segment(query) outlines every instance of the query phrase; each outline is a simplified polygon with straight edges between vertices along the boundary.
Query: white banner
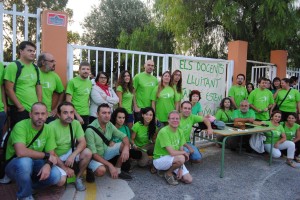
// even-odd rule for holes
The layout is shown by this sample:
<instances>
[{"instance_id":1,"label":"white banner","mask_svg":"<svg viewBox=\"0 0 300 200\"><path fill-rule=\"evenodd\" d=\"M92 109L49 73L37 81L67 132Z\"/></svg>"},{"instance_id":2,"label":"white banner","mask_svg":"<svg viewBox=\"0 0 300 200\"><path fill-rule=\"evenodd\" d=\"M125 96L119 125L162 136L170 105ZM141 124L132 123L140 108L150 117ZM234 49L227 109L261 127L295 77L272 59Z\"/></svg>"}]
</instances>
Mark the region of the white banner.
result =
<instances>
[{"instance_id":1,"label":"white banner","mask_svg":"<svg viewBox=\"0 0 300 200\"><path fill-rule=\"evenodd\" d=\"M226 66L227 62L220 60L194 60L191 58L182 58L172 57L172 72L177 69L182 72L182 83L184 98L184 100L189 100L189 95L191 90L199 90L201 93L201 98L200 102L204 114L210 114L214 115L216 112L222 99L225 97L226 81Z\"/></svg>"}]
</instances>

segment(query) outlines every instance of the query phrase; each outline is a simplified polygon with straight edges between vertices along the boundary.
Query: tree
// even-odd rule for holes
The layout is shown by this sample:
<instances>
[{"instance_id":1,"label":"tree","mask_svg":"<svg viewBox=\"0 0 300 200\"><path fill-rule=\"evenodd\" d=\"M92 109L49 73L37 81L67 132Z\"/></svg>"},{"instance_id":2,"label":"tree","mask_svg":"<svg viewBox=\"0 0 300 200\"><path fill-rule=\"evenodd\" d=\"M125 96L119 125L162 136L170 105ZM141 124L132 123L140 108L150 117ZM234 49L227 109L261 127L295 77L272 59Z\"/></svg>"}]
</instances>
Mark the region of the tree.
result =
<instances>
[{"instance_id":1,"label":"tree","mask_svg":"<svg viewBox=\"0 0 300 200\"><path fill-rule=\"evenodd\" d=\"M140 27L149 22L148 15L149 11L146 9L144 4L139 0L102 0L98 7L93 7L90 14L85 18L82 27L85 29L82 40L85 44L93 46L99 46L103 47L116 48L118 44L118 38L123 29L124 33L131 34L135 28Z\"/></svg>"},{"instance_id":2,"label":"tree","mask_svg":"<svg viewBox=\"0 0 300 200\"><path fill-rule=\"evenodd\" d=\"M177 49L189 50L193 54L199 56L205 56L216 55L212 57L225 58L227 42L233 40L243 40L248 41L249 45L248 58L253 60L268 61L271 49L286 49L295 53L295 42L299 43L299 32L300 26L299 9L294 6L295 0L254 0L250 1L238 0L197 0L192 1L184 0L176 0L172 1L162 0L156 0L155 7L158 14L164 16L161 18L163 23L170 31L174 33L178 45ZM299 54L293 53L296 57L292 60L299 60Z\"/></svg>"}]
</instances>

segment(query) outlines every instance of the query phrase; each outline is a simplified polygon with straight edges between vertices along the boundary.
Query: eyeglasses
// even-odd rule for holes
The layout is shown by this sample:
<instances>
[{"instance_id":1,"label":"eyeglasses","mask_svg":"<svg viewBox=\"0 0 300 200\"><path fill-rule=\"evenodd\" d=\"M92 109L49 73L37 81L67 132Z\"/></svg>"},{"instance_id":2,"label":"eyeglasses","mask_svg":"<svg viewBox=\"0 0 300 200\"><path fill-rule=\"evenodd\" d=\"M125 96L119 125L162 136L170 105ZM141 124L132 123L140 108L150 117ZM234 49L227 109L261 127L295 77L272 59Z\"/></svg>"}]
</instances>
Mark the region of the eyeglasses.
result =
<instances>
[{"instance_id":1,"label":"eyeglasses","mask_svg":"<svg viewBox=\"0 0 300 200\"><path fill-rule=\"evenodd\" d=\"M53 63L57 61L55 60L46 60L45 58L44 62L45 61Z\"/></svg>"},{"instance_id":2,"label":"eyeglasses","mask_svg":"<svg viewBox=\"0 0 300 200\"><path fill-rule=\"evenodd\" d=\"M100 75L99 79L106 79L108 78L103 76L101 77Z\"/></svg>"}]
</instances>

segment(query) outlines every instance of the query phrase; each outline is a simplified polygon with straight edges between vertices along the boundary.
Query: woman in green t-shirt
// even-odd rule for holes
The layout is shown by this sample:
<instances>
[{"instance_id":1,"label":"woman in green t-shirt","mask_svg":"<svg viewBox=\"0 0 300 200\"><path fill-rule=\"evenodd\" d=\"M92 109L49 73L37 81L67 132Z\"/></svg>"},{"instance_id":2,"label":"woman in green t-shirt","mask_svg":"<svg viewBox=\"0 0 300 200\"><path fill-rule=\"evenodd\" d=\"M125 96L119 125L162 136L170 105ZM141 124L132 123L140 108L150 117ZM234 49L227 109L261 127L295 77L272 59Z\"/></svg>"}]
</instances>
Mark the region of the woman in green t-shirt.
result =
<instances>
[{"instance_id":1,"label":"woman in green t-shirt","mask_svg":"<svg viewBox=\"0 0 300 200\"><path fill-rule=\"evenodd\" d=\"M285 131L287 141L291 141L295 143L296 150L295 153L295 159L293 159L297 162L300 162L300 157L298 157L300 153L300 125L296 123L297 115L296 113L290 113L288 116L287 121L285 122L281 122L281 124L283 127Z\"/></svg>"},{"instance_id":2,"label":"woman in green t-shirt","mask_svg":"<svg viewBox=\"0 0 300 200\"><path fill-rule=\"evenodd\" d=\"M215 116L217 120L223 121L225 123L233 122L233 115L234 107L230 98L226 97L221 100L220 107L217 111Z\"/></svg>"},{"instance_id":3,"label":"woman in green t-shirt","mask_svg":"<svg viewBox=\"0 0 300 200\"><path fill-rule=\"evenodd\" d=\"M142 158L138 161L138 165L142 167L146 166L150 164L151 164L151 159L148 157L153 155L155 139L156 139L156 134L155 113L152 107L146 107L146 108L141 109L141 121L135 123L132 128L131 142L134 149L143 151L142 152Z\"/></svg>"},{"instance_id":4,"label":"woman in green t-shirt","mask_svg":"<svg viewBox=\"0 0 300 200\"><path fill-rule=\"evenodd\" d=\"M274 130L265 133L266 139L264 143L265 150L269 153L270 153L272 147L272 157L277 158L281 157L281 153L280 149L281 150L287 149L287 158L286 162L289 166L294 167L296 167L294 162L293 162L295 150L295 144L291 141L286 140L286 135L284 129L280 124L281 116L282 116L280 111L275 111L271 114L271 118L270 121L263 121L262 124L265 124L272 128L274 128ZM273 133L273 142L272 139L272 131ZM273 144L271 147L271 143Z\"/></svg>"},{"instance_id":5,"label":"woman in green t-shirt","mask_svg":"<svg viewBox=\"0 0 300 200\"><path fill-rule=\"evenodd\" d=\"M201 100L201 95L200 91L196 90L192 90L190 94L189 95L189 100L192 104L192 114L196 115L203 116L202 107L199 101Z\"/></svg>"},{"instance_id":6,"label":"woman in green t-shirt","mask_svg":"<svg viewBox=\"0 0 300 200\"><path fill-rule=\"evenodd\" d=\"M128 113L127 112L125 109L126 108L118 108L112 113L110 122L115 125L116 128L125 134L129 139L129 141L131 137L131 133L129 127L125 125ZM137 160L141 159L142 155L142 151L131 148L129 152L129 154L130 158L135 159ZM129 172L131 168L131 166L130 159L129 159L124 163L122 165L122 170L126 172ZM114 143L118 143L123 141L118 138L113 137L112 140L111 142L110 140L110 144L112 147ZM115 157L112 161L113 163L117 161L117 157Z\"/></svg>"},{"instance_id":7,"label":"woman in green t-shirt","mask_svg":"<svg viewBox=\"0 0 300 200\"><path fill-rule=\"evenodd\" d=\"M174 88L176 93L180 96L180 99L176 105L176 110L180 110L180 100L184 99L183 98L182 83L182 72L180 70L176 70L172 73L171 78L171 83L173 84L173 88Z\"/></svg>"},{"instance_id":8,"label":"woman in green t-shirt","mask_svg":"<svg viewBox=\"0 0 300 200\"><path fill-rule=\"evenodd\" d=\"M125 70L120 73L117 85L116 93L119 99L119 101L118 106L121 107L125 108L128 114L128 116L126 120L126 122L129 128L133 128L132 127L134 120L132 109L133 101L133 84L132 77L129 71L127 70Z\"/></svg>"}]
</instances>

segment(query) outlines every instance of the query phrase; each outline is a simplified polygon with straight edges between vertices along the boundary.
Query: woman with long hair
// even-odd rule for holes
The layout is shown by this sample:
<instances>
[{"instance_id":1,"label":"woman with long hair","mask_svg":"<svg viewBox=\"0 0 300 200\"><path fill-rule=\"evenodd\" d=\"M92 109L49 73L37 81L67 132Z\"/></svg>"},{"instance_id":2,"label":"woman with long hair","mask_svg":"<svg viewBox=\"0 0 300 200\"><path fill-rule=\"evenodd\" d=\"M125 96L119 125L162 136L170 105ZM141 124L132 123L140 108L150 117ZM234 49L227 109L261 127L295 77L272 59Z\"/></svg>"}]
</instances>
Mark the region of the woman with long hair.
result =
<instances>
[{"instance_id":1,"label":"woman with long hair","mask_svg":"<svg viewBox=\"0 0 300 200\"><path fill-rule=\"evenodd\" d=\"M286 121L289 114L292 113L296 113L298 109L299 111L300 109L300 96L299 92L295 89L291 88L289 84L289 79L287 78L283 78L281 81L281 88L277 93L275 100L275 102L271 110L272 111L276 109L280 110L282 114L282 118L281 119L282 121ZM300 119L299 115L300 115L299 113L298 116L297 120L299 120ZM277 108L274 107L277 105Z\"/></svg>"},{"instance_id":2,"label":"woman with long hair","mask_svg":"<svg viewBox=\"0 0 300 200\"><path fill-rule=\"evenodd\" d=\"M121 107L125 108L128 114L128 118L126 119L128 127L130 128L132 127L134 120L132 108L133 102L133 84L132 77L129 71L127 70L121 72L118 79L116 93L119 99L119 107Z\"/></svg>"},{"instance_id":3,"label":"woman with long hair","mask_svg":"<svg viewBox=\"0 0 300 200\"><path fill-rule=\"evenodd\" d=\"M131 141L132 145L135 150L141 150L142 152L142 158L138 161L138 165L142 167L146 166L151 164L151 160L148 155L153 155L154 145L156 137L156 132L155 113L152 107L147 107L142 109L141 110L141 121L136 122L133 126L132 128Z\"/></svg>"},{"instance_id":4,"label":"woman with long hair","mask_svg":"<svg viewBox=\"0 0 300 200\"><path fill-rule=\"evenodd\" d=\"M253 84L251 83L247 83L246 86L246 90L247 88L248 95L255 89Z\"/></svg>"},{"instance_id":5,"label":"woman with long hair","mask_svg":"<svg viewBox=\"0 0 300 200\"><path fill-rule=\"evenodd\" d=\"M217 120L223 121L224 123L233 122L233 115L234 107L232 103L230 98L228 97L226 97L221 100L220 107L217 111L215 116Z\"/></svg>"},{"instance_id":6,"label":"woman with long hair","mask_svg":"<svg viewBox=\"0 0 300 200\"><path fill-rule=\"evenodd\" d=\"M300 163L300 156L299 158L300 150L300 125L296 123L297 115L296 113L290 113L287 118L287 121L285 122L281 122L281 124L283 127L285 131L286 136L286 140L294 142L295 144L296 152L295 150L294 160L299 163Z\"/></svg>"},{"instance_id":7,"label":"woman with long hair","mask_svg":"<svg viewBox=\"0 0 300 200\"><path fill-rule=\"evenodd\" d=\"M279 77L275 77L272 82L272 90L271 91L273 94L274 95L278 89L279 90L281 87L281 79Z\"/></svg>"},{"instance_id":8,"label":"woman with long hair","mask_svg":"<svg viewBox=\"0 0 300 200\"><path fill-rule=\"evenodd\" d=\"M100 104L106 103L110 106L111 110L113 110L113 106L117 104L119 102L119 98L118 97L114 91L108 84L109 80L109 76L104 72L100 71L97 75L95 79L95 85L92 87L90 99L90 122L91 122L97 118L97 109Z\"/></svg>"},{"instance_id":9,"label":"woman with long hair","mask_svg":"<svg viewBox=\"0 0 300 200\"><path fill-rule=\"evenodd\" d=\"M295 163L293 162L295 150L295 144L291 141L286 140L286 136L285 131L283 127L280 123L281 117L281 112L279 111L275 111L271 114L271 118L270 121L262 121L262 124L265 124L272 128L274 128L274 130L265 133L266 139L264 143L265 150L269 153L271 152L271 147L272 149L272 157L277 158L281 157L281 153L280 149L281 150L287 149L287 158L286 162L289 166L294 167L295 167ZM270 146L272 142L273 146ZM272 131L273 133L273 138L272 135Z\"/></svg>"},{"instance_id":10,"label":"woman with long hair","mask_svg":"<svg viewBox=\"0 0 300 200\"><path fill-rule=\"evenodd\" d=\"M162 76L161 80L159 84L152 92L151 98L152 102L152 107L156 113L156 117L158 120L166 125L168 121L168 115L171 111L176 109L176 103L180 100L178 95L176 95L176 93L171 82L170 83L171 76L171 72L167 71L162 74Z\"/></svg>"},{"instance_id":11,"label":"woman with long hair","mask_svg":"<svg viewBox=\"0 0 300 200\"><path fill-rule=\"evenodd\" d=\"M179 109L180 105L180 100L184 99L183 98L182 83L182 72L180 70L176 70L172 73L171 78L171 83L173 84L173 88L174 88L176 93L178 94L180 99L176 105L176 110L181 110Z\"/></svg>"},{"instance_id":12,"label":"woman with long hair","mask_svg":"<svg viewBox=\"0 0 300 200\"><path fill-rule=\"evenodd\" d=\"M111 116L111 122L116 128L122 132L127 136L130 141L131 139L131 134L130 130L128 126L126 126L126 119L128 119L128 114L125 108L124 108L118 107L120 108L115 109ZM139 150L134 149L130 149L129 154L130 158L135 159L139 160L142 156L142 152ZM130 172L131 168L131 166L130 159L129 159L124 163L122 165L122 170L126 172ZM114 143L119 143L123 141L118 138L113 137L111 143L110 141L110 145L113 146ZM117 157L110 161L114 164L117 160Z\"/></svg>"}]
</instances>

